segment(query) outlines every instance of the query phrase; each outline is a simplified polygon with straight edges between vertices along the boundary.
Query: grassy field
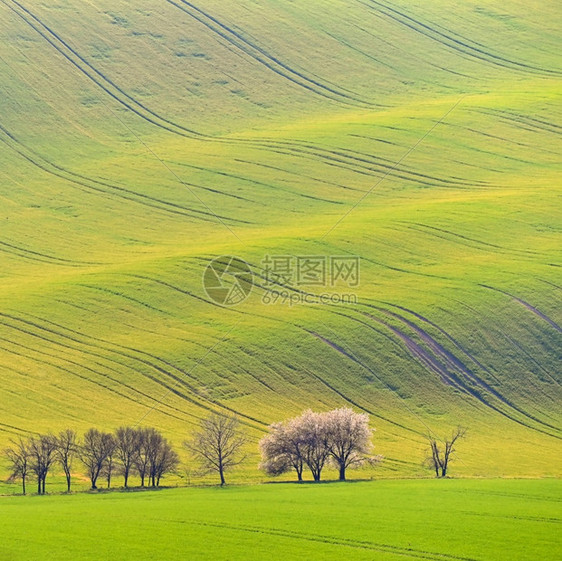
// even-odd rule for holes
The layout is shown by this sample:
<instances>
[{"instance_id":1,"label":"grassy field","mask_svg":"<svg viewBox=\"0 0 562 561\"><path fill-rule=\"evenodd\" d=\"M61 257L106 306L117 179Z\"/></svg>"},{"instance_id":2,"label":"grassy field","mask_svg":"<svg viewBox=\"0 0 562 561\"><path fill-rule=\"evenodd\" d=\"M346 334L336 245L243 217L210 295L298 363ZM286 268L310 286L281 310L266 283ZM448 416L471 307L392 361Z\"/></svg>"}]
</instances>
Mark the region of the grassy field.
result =
<instances>
[{"instance_id":1,"label":"grassy field","mask_svg":"<svg viewBox=\"0 0 562 561\"><path fill-rule=\"evenodd\" d=\"M527 3L435 0L426 3L331 0L240 2L234 0L97 2L0 0L0 449L14 436L71 427L81 431L93 425L106 429L138 422L159 427L178 447L208 410L238 412L251 436L253 456L238 478L259 481L255 444L268 424L309 407L325 409L346 404L370 413L376 432L376 452L386 457L377 477L420 476L427 431L443 432L459 422L470 429L454 471L469 476L560 476L560 358L561 340L559 203L561 130L560 10L555 2L541 2L539 10L529 10ZM261 274L265 255L355 255L362 258L358 305L263 305L264 287L260 277L249 300L234 309L215 305L202 290L202 274L210 257L237 254Z\"/></svg>"},{"instance_id":2,"label":"grassy field","mask_svg":"<svg viewBox=\"0 0 562 561\"><path fill-rule=\"evenodd\" d=\"M139 561L157 559L230 560L302 559L317 560L386 560L413 559L480 561L560 560L561 484L554 480L532 481L519 480L473 481L409 481L405 480L316 485L269 485L244 487L168 490L149 492L2 499L0 555L4 561L124 559Z\"/></svg>"}]
</instances>

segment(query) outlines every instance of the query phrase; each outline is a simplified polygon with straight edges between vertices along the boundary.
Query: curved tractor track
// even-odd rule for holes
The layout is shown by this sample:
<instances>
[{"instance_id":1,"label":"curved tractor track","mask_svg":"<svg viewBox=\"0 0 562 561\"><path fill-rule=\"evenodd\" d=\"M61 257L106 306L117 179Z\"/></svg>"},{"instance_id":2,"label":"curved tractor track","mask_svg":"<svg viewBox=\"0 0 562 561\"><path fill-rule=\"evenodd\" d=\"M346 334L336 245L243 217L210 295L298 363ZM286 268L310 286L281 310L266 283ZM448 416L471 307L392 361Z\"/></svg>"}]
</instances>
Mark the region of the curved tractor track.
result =
<instances>
[{"instance_id":1,"label":"curved tractor track","mask_svg":"<svg viewBox=\"0 0 562 561\"><path fill-rule=\"evenodd\" d=\"M206 136L195 131L173 122L155 112L128 94L98 70L57 34L28 9L15 0L0 0L3 4L39 34L46 41L65 59L81 73L100 88L118 103L148 122L170 132L189 138L202 139Z\"/></svg>"},{"instance_id":2,"label":"curved tractor track","mask_svg":"<svg viewBox=\"0 0 562 561\"><path fill-rule=\"evenodd\" d=\"M21 142L7 129L0 125L0 132L4 133L4 137L0 136L0 142L2 142L34 166L49 174L65 180L83 190L94 192L107 196L116 197L168 213L188 217L192 219L214 222L219 219L235 223L248 223L239 219L217 215L211 212L190 208L131 190L102 180L93 178L67 170L63 167L48 160Z\"/></svg>"},{"instance_id":3,"label":"curved tractor track","mask_svg":"<svg viewBox=\"0 0 562 561\"><path fill-rule=\"evenodd\" d=\"M252 59L271 71L292 83L314 94L342 104L366 108L376 107L376 105L360 98L351 92L346 92L341 89L307 76L301 71L295 69L269 53L263 48L246 39L239 33L216 18L186 0L166 0L167 3L177 8L204 26L210 31L224 40L233 48L242 52Z\"/></svg>"},{"instance_id":4,"label":"curved tractor track","mask_svg":"<svg viewBox=\"0 0 562 561\"><path fill-rule=\"evenodd\" d=\"M485 63L521 72L551 76L562 76L562 70L548 69L523 62L516 61L491 52L486 46L468 39L451 31L441 31L435 27L414 18L385 3L374 0L356 0L370 9L399 24L440 44L465 56L479 60Z\"/></svg>"},{"instance_id":5,"label":"curved tractor track","mask_svg":"<svg viewBox=\"0 0 562 561\"><path fill-rule=\"evenodd\" d=\"M99 360L101 350L104 360L116 365L120 368L127 368L137 375L141 375L169 392L199 408L209 411L218 408L237 414L243 421L255 428L262 430L266 423L257 419L239 412L215 400L202 396L198 390L187 381L189 377L195 380L190 373L162 358L147 352L132 347L128 347L97 338L91 337L41 318L30 320L0 312L0 323L6 327L23 334L52 344L66 350L71 350ZM56 328L40 324L39 322L53 324ZM153 374L146 373L147 369L153 370ZM130 363L138 365L138 369L133 367Z\"/></svg>"}]
</instances>

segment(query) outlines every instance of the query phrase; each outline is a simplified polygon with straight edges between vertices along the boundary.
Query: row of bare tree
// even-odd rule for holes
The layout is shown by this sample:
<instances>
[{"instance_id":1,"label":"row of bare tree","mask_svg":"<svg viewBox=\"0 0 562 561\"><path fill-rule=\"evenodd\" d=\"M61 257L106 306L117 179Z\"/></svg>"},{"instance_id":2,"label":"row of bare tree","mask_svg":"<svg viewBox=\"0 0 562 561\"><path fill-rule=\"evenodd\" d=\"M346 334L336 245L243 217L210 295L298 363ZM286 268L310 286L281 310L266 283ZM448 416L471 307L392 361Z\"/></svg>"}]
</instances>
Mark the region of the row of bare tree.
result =
<instances>
[{"instance_id":1,"label":"row of bare tree","mask_svg":"<svg viewBox=\"0 0 562 561\"><path fill-rule=\"evenodd\" d=\"M21 479L25 495L28 475L35 474L38 494L44 494L46 477L53 465L58 464L65 473L68 491L70 491L73 462L78 458L85 468L93 490L101 477L110 488L113 475L122 475L125 489L129 484L129 477L134 474L140 477L142 488L147 483L153 487L158 487L163 476L176 470L179 464L179 456L159 431L153 428L125 427L118 428L114 433L108 433L92 428L80 440L74 431L68 429L56 435L46 434L15 441L5 452L11 464L12 480ZM260 466L267 474L275 476L295 470L298 481L302 481L305 468L309 469L315 482L320 481L323 469L330 464L338 470L340 480L345 480L348 468L377 464L382 457L373 455L372 437L374 429L369 428L369 415L357 413L347 407L321 413L308 410L299 416L270 426L270 432L258 442L262 459ZM245 460L244 450L248 440L238 419L232 416L213 414L201 421L199 429L183 445L200 466L200 473L216 472L222 485L226 484L225 473ZM465 435L464 429L458 427L448 439L441 440L428 435L430 454L426 461L438 477L445 477L457 441Z\"/></svg>"},{"instance_id":2,"label":"row of bare tree","mask_svg":"<svg viewBox=\"0 0 562 561\"><path fill-rule=\"evenodd\" d=\"M120 427L113 433L102 432L94 428L88 430L80 441L75 431L68 429L61 432L57 435L44 434L14 441L5 452L11 466L11 480L20 479L22 483L22 490L25 495L28 477L34 475L37 481L37 494L45 494L46 477L54 465L59 465L66 475L67 491L71 491L71 475L75 461L80 460L84 467L93 489L97 489L100 477L104 479L109 489L114 474L121 474L124 479L124 487L127 489L130 475L134 473L140 477L142 487L148 481L151 486L158 487L163 475L173 471L179 463L179 457L168 442L157 429L151 428Z\"/></svg>"}]
</instances>

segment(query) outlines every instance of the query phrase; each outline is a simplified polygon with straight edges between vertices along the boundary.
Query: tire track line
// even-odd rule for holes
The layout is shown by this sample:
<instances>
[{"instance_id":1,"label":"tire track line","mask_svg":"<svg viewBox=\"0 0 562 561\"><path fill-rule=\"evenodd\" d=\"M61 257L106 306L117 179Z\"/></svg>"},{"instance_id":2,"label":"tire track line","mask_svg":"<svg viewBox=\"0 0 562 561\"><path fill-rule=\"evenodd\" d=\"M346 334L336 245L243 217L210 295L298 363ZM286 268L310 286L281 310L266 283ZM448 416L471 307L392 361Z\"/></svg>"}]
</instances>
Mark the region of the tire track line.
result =
<instances>
[{"instance_id":1,"label":"tire track line","mask_svg":"<svg viewBox=\"0 0 562 561\"><path fill-rule=\"evenodd\" d=\"M487 182L451 178L445 179L406 169L402 166L386 164L374 156L365 154L357 153L347 149L331 150L313 144L300 145L295 142L279 142L266 144L272 152L291 156L294 155L306 159L318 160L330 165L372 177L388 176L416 183L433 184L440 186L473 187L474 185L487 186Z\"/></svg>"},{"instance_id":2,"label":"tire track line","mask_svg":"<svg viewBox=\"0 0 562 561\"><path fill-rule=\"evenodd\" d=\"M249 421L260 426L248 425L261 431L267 423L251 416L242 413L218 401L200 395L199 390L191 384L187 382L186 378L198 382L191 372L185 370L158 356L139 349L110 342L103 339L88 336L45 319L32 316L35 320L41 321L73 334L68 336L63 332L40 326L36 323L12 316L7 316L15 320L26 323L48 332L75 342L80 345L84 345L96 349L100 349L118 356L138 362L155 370L161 374L170 378L174 381L175 386L169 386L161 380L146 373L139 372L171 392L197 406L212 412L212 408L207 403L228 411L244 419L247 425ZM173 390L180 383L196 397L191 397L181 392ZM92 352L79 348L71 347L80 352L96 356L96 351ZM110 361L131 369L131 367L106 357ZM101 344L96 344L91 341L96 341ZM0 316L7 315L0 312Z\"/></svg>"},{"instance_id":3,"label":"tire track line","mask_svg":"<svg viewBox=\"0 0 562 561\"><path fill-rule=\"evenodd\" d=\"M501 293L509 297L518 303L538 317L546 322L554 328L558 332L562 333L562 328L553 320L540 311L535 307L520 298L500 289L489 286L482 284L480 284L481 287Z\"/></svg>"},{"instance_id":4,"label":"tire track line","mask_svg":"<svg viewBox=\"0 0 562 561\"><path fill-rule=\"evenodd\" d=\"M407 27L449 48L471 57L475 58L494 65L499 66L513 70L523 71L529 73L537 73L556 76L562 75L561 71L543 68L525 63L511 60L505 57L495 54L484 49L484 46L478 43L471 44L464 42L469 40L459 36L463 41L452 36L450 31L444 33L427 25L388 5L374 0L368 0L369 3L357 0L362 4L370 8L369 4L377 6L377 8L371 8L402 25Z\"/></svg>"},{"instance_id":5,"label":"tire track line","mask_svg":"<svg viewBox=\"0 0 562 561\"><path fill-rule=\"evenodd\" d=\"M544 257L544 254L531 250L523 250L507 248L499 245L479 240L441 228L420 223L402 221L401 224L417 226L419 228L411 228L420 231L426 231L428 230L437 232L450 236L448 237L458 238L464 241L464 245L478 249L486 250L475 246L471 246L465 242L468 242L494 249L507 254L514 254L527 257L532 256ZM443 239L449 239L446 237L442 236L434 235Z\"/></svg>"},{"instance_id":6,"label":"tire track line","mask_svg":"<svg viewBox=\"0 0 562 561\"><path fill-rule=\"evenodd\" d=\"M67 368L43 358L35 358L29 354L19 353L7 347L0 346L0 349L11 354L22 357L37 363L43 366L47 365L88 383L107 391L134 403L145 408L146 404L118 390L86 376L80 375L75 371ZM118 386L122 386L131 391L167 407L172 410L189 417L200 419L197 416L160 402L156 398L106 374L100 372L84 365L64 357L64 362L85 370L114 382ZM41 356L46 356L60 360L61 356L56 355L35 349L3 337L3 341L15 346L37 354ZM183 422L187 420L167 411L160 411L167 416ZM99 366L111 370L106 366L94 361Z\"/></svg>"},{"instance_id":7,"label":"tire track line","mask_svg":"<svg viewBox=\"0 0 562 561\"><path fill-rule=\"evenodd\" d=\"M154 125L185 137L190 138L205 139L205 136L193 130L189 129L170 120L149 109L140 102L128 94L93 66L57 34L28 9L15 0L0 0L7 7L48 42L54 48L72 65L116 101L143 119ZM19 12L13 5L17 6L26 16ZM90 71L84 69L81 64L85 65ZM27 18L34 20L35 24ZM42 32L38 25L44 30Z\"/></svg>"},{"instance_id":8,"label":"tire track line","mask_svg":"<svg viewBox=\"0 0 562 561\"><path fill-rule=\"evenodd\" d=\"M27 335L59 346L67 350L72 350L81 353L90 357L99 358L99 349L104 350L123 358L132 360L143 364L152 368L165 376L170 377L190 390L194 395L198 395L197 391L192 388L188 383L180 379L164 369L150 362L126 353L117 351L70 337L32 322L6 314L0 312L0 316L30 326L28 327L18 327L4 321L0 321L0 323L11 329L18 331ZM178 397L196 406L211 411L210 407L202 403L169 385L162 380L145 372L139 370L135 370L130 366L115 359L106 356L104 359L117 365L122 368L124 367L149 379L156 384L161 386ZM68 339L80 345L88 346L97 350L93 351L57 341L46 336L37 334L30 330L30 327L44 331L52 336L57 336L64 339Z\"/></svg>"},{"instance_id":9,"label":"tire track line","mask_svg":"<svg viewBox=\"0 0 562 561\"><path fill-rule=\"evenodd\" d=\"M473 372L459 359L453 354L446 349L429 334L414 323L403 317L395 313L382 309L378 310L393 317L407 326L419 335L421 339L431 350L434 354L445 361L445 367L450 371L454 371L463 376L482 388L494 397L518 413L539 424L547 428L560 432L560 428L549 424L541 420L522 409L493 388L484 380ZM488 369L484 369L485 372L489 373Z\"/></svg>"},{"instance_id":10,"label":"tire track line","mask_svg":"<svg viewBox=\"0 0 562 561\"><path fill-rule=\"evenodd\" d=\"M28 329L15 326L9 323L0 321L0 323L6 327L24 334L52 344L61 347L67 351L70 350L86 355L89 357L100 358L99 351L95 352L83 349L79 347L73 346L67 343L62 343L54 339L51 339L44 335L40 335ZM144 372L135 370L130 366L107 356L102 358L107 361L115 364L122 368L126 368L133 371L133 372L149 379L153 382L169 390L171 388L166 383L151 375ZM187 396L176 391L176 395L193 403L193 404L202 406ZM56 334L56 332L44 328L42 329L52 334ZM23 320L19 320L24 323L30 323ZM0 314L0 316L5 316L5 314Z\"/></svg>"},{"instance_id":11,"label":"tire track line","mask_svg":"<svg viewBox=\"0 0 562 561\"><path fill-rule=\"evenodd\" d=\"M261 187L267 188L268 190L284 192L296 197L318 200L333 204L341 204L340 202L309 195L283 187L278 185L268 184L262 181L223 171L216 170L182 162L177 162L171 161L172 164L197 170L208 172L215 175L240 180ZM256 145L257 148L264 149L269 152L270 150L264 146ZM250 201L263 206L267 206L265 203ZM243 160L239 160L235 158L234 161L243 162Z\"/></svg>"},{"instance_id":12,"label":"tire track line","mask_svg":"<svg viewBox=\"0 0 562 561\"><path fill-rule=\"evenodd\" d=\"M216 218L223 219L228 221L247 224L248 222L238 219L217 215L211 212L186 207L121 187L67 170L61 166L51 162L21 142L7 129L0 125L0 129L16 146L12 146L5 138L0 137L0 141L4 142L7 146L33 165L51 175L58 177L78 186L84 187L88 190L100 193L106 196L114 196L165 212L213 223Z\"/></svg>"},{"instance_id":13,"label":"tire track line","mask_svg":"<svg viewBox=\"0 0 562 561\"><path fill-rule=\"evenodd\" d=\"M338 537L299 532L277 528L271 528L214 522L206 522L199 520L179 520L167 519L163 522L187 525L194 525L206 527L269 535L288 538L359 549L363 549L402 556L410 558L437 561L477 561L477 559L436 552L432 552L410 548L404 548L392 545Z\"/></svg>"},{"instance_id":14,"label":"tire track line","mask_svg":"<svg viewBox=\"0 0 562 561\"><path fill-rule=\"evenodd\" d=\"M482 109L477 112L488 116L491 115L497 117L502 120L510 123L514 123L519 127L525 124L527 130L540 133L547 132L558 136L562 136L562 126L535 118L527 115L523 115L503 110L495 110L493 109L487 110Z\"/></svg>"},{"instance_id":15,"label":"tire track line","mask_svg":"<svg viewBox=\"0 0 562 561\"><path fill-rule=\"evenodd\" d=\"M439 375L443 383L450 385L459 391L471 396L484 405L511 420L525 427L558 439L562 439L562 437L551 433L547 429L560 432L560 428L549 424L531 415L509 401L472 372L468 370L465 365L445 349L427 333L404 318L386 310L371 305L369 306L406 324L418 334L423 334L422 339L433 351L429 352L407 334L389 323L366 312L360 312L367 317L391 330L396 336L400 338L410 353L430 370ZM541 425L544 429L533 426L509 414L501 408L492 403L477 389L468 385L462 380L461 376L467 378L474 384L489 393L500 402L529 420Z\"/></svg>"},{"instance_id":16,"label":"tire track line","mask_svg":"<svg viewBox=\"0 0 562 561\"><path fill-rule=\"evenodd\" d=\"M240 34L217 19L186 0L179 0L179 4L173 0L166 0L167 3L177 8L200 23L212 32L225 40L230 44L244 53L276 74L309 91L325 98L348 105L370 108L375 105L359 98L337 90L305 75L289 66L270 54L264 49L243 38Z\"/></svg>"},{"instance_id":17,"label":"tire track line","mask_svg":"<svg viewBox=\"0 0 562 561\"><path fill-rule=\"evenodd\" d=\"M323 378L313 372L307 370L307 373L327 387L348 403L372 416L404 430L412 432L417 432L412 429L385 417L360 404L339 390L329 383ZM372 370L369 368L353 355L331 340L311 330L305 328L301 328L327 345L337 352L358 365L372 374ZM388 385L384 384L388 390Z\"/></svg>"},{"instance_id":18,"label":"tire track line","mask_svg":"<svg viewBox=\"0 0 562 561\"><path fill-rule=\"evenodd\" d=\"M6 248L10 248L6 251L12 250L12 253L19 252L20 256L44 262L49 262L56 264L71 266L84 266L105 265L105 263L97 262L92 262L72 260L46 254L21 247L15 245L4 241L0 241L0 246L4 246Z\"/></svg>"}]
</instances>

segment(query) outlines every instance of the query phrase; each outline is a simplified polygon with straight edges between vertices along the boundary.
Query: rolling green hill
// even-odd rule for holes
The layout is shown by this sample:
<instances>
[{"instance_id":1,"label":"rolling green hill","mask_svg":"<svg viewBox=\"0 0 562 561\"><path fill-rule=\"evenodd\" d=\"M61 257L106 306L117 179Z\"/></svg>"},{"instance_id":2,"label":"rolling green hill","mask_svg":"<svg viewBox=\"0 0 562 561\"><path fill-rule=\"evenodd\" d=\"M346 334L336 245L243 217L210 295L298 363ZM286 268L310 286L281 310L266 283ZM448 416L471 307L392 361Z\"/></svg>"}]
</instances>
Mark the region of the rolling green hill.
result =
<instances>
[{"instance_id":1,"label":"rolling green hill","mask_svg":"<svg viewBox=\"0 0 562 561\"><path fill-rule=\"evenodd\" d=\"M19 434L64 428L112 427L139 422L159 426L177 445L209 410L237 412L256 441L268 424L309 408L322 409L347 404L372 415L378 452L387 458L377 473L396 476L420 474L425 433L461 424L470 428L456 472L471 476L560 475L560 362L562 335L560 255L560 153L562 142L560 11L556 2L543 1L536 11L523 2L433 0L424 3L359 0L262 1L202 0L74 1L0 0L0 445ZM353 292L357 303L265 303L271 296L264 269L266 256L361 257L358 287L274 287L288 294ZM207 296L201 281L209 260L224 255L239 256L253 267L256 283L248 300L234 307L219 306Z\"/></svg>"}]
</instances>

